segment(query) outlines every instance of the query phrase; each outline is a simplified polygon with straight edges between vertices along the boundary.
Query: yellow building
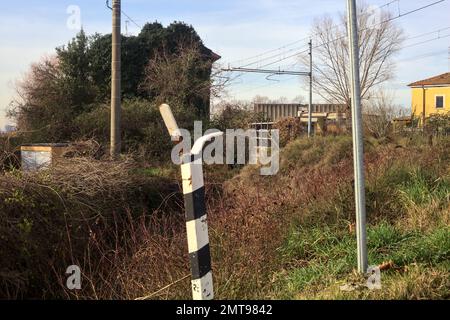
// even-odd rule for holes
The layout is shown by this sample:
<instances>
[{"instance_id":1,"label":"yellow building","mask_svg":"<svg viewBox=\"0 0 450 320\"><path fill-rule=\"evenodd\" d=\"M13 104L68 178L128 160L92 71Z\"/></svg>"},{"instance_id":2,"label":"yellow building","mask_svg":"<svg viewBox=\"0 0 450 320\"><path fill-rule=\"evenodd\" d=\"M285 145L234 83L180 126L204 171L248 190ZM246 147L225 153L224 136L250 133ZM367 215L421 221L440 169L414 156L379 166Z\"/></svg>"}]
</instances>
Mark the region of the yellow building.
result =
<instances>
[{"instance_id":1,"label":"yellow building","mask_svg":"<svg viewBox=\"0 0 450 320\"><path fill-rule=\"evenodd\" d=\"M437 114L443 114L450 113L450 72L427 79L415 82L408 85L412 90L412 112L415 117L419 118L421 123L422 123L431 116Z\"/></svg>"}]
</instances>

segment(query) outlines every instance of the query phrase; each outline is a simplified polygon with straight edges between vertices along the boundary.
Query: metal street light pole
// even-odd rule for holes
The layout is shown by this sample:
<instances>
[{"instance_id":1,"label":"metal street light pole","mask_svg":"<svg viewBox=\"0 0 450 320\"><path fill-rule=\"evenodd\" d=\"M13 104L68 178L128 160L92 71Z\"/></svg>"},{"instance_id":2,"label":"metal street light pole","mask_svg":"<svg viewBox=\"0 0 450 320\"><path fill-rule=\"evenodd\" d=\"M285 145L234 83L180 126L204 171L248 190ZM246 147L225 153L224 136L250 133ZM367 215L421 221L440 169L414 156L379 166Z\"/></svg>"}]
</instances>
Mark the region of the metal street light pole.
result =
<instances>
[{"instance_id":1,"label":"metal street light pole","mask_svg":"<svg viewBox=\"0 0 450 320\"><path fill-rule=\"evenodd\" d=\"M352 70L351 75L352 101L352 125L353 143L355 187L356 221L357 243L358 265L358 271L366 274L368 267L366 229L366 211L365 188L364 157L363 135L362 128L361 96L359 60L359 52L358 29L357 19L356 0L347 0L348 10L348 26L351 66Z\"/></svg>"}]
</instances>

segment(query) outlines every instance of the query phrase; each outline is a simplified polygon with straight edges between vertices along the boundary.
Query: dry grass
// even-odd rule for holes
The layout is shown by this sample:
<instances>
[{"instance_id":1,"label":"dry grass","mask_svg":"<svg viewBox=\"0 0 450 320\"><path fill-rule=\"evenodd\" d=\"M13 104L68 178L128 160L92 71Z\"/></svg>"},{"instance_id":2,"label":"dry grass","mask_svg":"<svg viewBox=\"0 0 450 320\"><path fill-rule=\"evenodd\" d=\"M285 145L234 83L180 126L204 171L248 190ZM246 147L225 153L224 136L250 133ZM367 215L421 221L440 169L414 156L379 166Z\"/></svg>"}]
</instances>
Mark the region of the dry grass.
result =
<instances>
[{"instance_id":1,"label":"dry grass","mask_svg":"<svg viewBox=\"0 0 450 320\"><path fill-rule=\"evenodd\" d=\"M18 168L20 163L19 154L20 149L19 146L21 139L10 135L6 134L4 135L0 135L0 171L14 168Z\"/></svg>"},{"instance_id":2,"label":"dry grass","mask_svg":"<svg viewBox=\"0 0 450 320\"><path fill-rule=\"evenodd\" d=\"M230 171L207 170L207 195L216 298L221 299L292 298L382 299L399 298L448 298L448 239L445 227L449 221L448 176L450 165L446 144L433 147L372 141L367 142L367 198L370 233L371 259L376 264L392 259L398 269L387 274L384 291L378 293L364 292L342 295L336 288L339 283L350 278L355 264L354 235L350 227L354 222L351 139L347 137L327 137L310 140L296 140L282 151L281 173L273 177L260 177L258 167L249 166L223 184ZM90 159L73 159L47 172L29 175L10 173L0 177L0 196L3 200L1 212L8 212L0 227L11 247L2 240L2 261L14 261L6 265L0 263L0 290L3 297L58 297L78 299L135 299L141 297L156 299L189 299L191 295L182 199L179 187L152 170L142 170L130 158L114 163ZM83 272L83 290L73 293L64 289L65 269L71 263L81 265ZM37 268L30 268L30 260L37 264ZM41 250L32 245L32 241L40 244ZM29 270L37 279L30 277Z\"/></svg>"},{"instance_id":3,"label":"dry grass","mask_svg":"<svg viewBox=\"0 0 450 320\"><path fill-rule=\"evenodd\" d=\"M126 236L128 227L132 229L136 219L147 213L146 209L150 210L160 204L164 194L168 193L169 183L161 178L146 177L132 173L136 165L130 158L115 162L108 162L87 158L75 158L62 161L50 170L34 173L25 173L17 171L4 172L0 177L0 257L0 296L7 298L54 298L67 296L63 288L65 271L68 266L74 264L81 265L87 274L94 273L101 279L103 272L108 272L110 267L105 261L110 260L111 253L124 248L128 240ZM95 297L95 283L86 288L85 297ZM170 210L170 205L165 208Z\"/></svg>"},{"instance_id":4,"label":"dry grass","mask_svg":"<svg viewBox=\"0 0 450 320\"><path fill-rule=\"evenodd\" d=\"M340 286L347 282L332 280L332 286L313 286L314 290L304 291L298 294L295 298L301 300L305 299L324 300L385 300L399 300L450 299L450 281L449 272L443 268L435 268L424 265L419 265L413 264L408 269L400 272L392 272L388 275L383 275L382 289L378 290L358 289L351 292L344 292L340 290Z\"/></svg>"},{"instance_id":5,"label":"dry grass","mask_svg":"<svg viewBox=\"0 0 450 320\"><path fill-rule=\"evenodd\" d=\"M299 140L292 143L282 152L282 172L276 177L263 177L259 175L258 167L250 166L243 169L240 174L225 183L222 192L217 192L217 186L212 180L208 186L210 232L217 299L314 298L401 298L407 288L404 282L417 284L409 297L443 298L446 294L444 277L447 273L441 265L434 267L440 270L429 284L417 282L416 273L394 274L386 282L387 291L376 296L366 294L343 297L339 295L321 295L351 274L355 264L354 233L346 233L342 242L335 230L347 230L354 222L351 149L351 139L344 137L327 137L311 141ZM410 146L400 147L390 143L385 145L367 145L368 191L368 208L369 220L374 226L373 244L382 248L397 239L394 232L383 229L383 223L389 221L401 230L400 234L413 230L418 233L424 230L432 231L446 223L445 214L432 222L426 210L433 201L448 205L447 198L434 198L428 203L419 204L423 209L421 221L428 220L427 229L422 225L404 197L405 193L415 198L417 177L412 169L429 165L427 172L432 176L446 176L434 164L444 149L419 150ZM136 266L123 283L123 287L134 284L127 292L159 299L190 299L189 279L184 278L190 272L187 264L185 236L183 222L178 220L176 231L164 238L154 233L144 233L141 244L137 243L138 254L133 254L131 260L124 260L123 269L128 270L127 265ZM304 244L305 238L291 239L293 234L310 234L311 230L316 230L309 241L312 245L307 256L286 250L286 243ZM411 269L418 258L407 251L401 251L395 258L398 264ZM427 242L419 239L417 252L423 254L423 264L427 266ZM423 192L441 190L445 193L445 185L436 186L431 179L426 181ZM154 257L156 251L161 256L156 264L145 263ZM374 254L374 259L381 263L390 257ZM435 257L446 257L447 253L438 251ZM318 245L323 238L323 247Z\"/></svg>"}]
</instances>

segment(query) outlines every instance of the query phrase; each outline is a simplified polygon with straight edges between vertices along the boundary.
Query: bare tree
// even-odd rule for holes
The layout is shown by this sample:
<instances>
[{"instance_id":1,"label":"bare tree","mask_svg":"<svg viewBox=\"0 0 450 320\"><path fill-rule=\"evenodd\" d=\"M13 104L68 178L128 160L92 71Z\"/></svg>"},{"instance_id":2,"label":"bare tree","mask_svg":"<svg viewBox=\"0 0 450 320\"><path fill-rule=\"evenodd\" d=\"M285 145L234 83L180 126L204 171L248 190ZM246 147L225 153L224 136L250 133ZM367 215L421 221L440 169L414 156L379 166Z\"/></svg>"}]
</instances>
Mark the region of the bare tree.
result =
<instances>
[{"instance_id":1,"label":"bare tree","mask_svg":"<svg viewBox=\"0 0 450 320\"><path fill-rule=\"evenodd\" d=\"M271 103L272 101L269 97L265 96L257 95L252 99L252 103L260 104Z\"/></svg>"},{"instance_id":2,"label":"bare tree","mask_svg":"<svg viewBox=\"0 0 450 320\"><path fill-rule=\"evenodd\" d=\"M337 21L329 16L325 16L316 20L311 31L316 36L314 40L313 63L314 80L313 84L315 92L328 102L350 105L350 72L349 51L347 33L347 19L342 13ZM361 81L362 99L367 98L371 90L393 77L394 69L393 56L401 49L401 45L404 39L403 30L390 20L392 14L379 8L375 9L364 3L360 3L358 14ZM302 64L309 67L309 57L301 57Z\"/></svg>"},{"instance_id":3,"label":"bare tree","mask_svg":"<svg viewBox=\"0 0 450 320\"><path fill-rule=\"evenodd\" d=\"M212 114L213 118L218 116L222 114L225 110L230 108L235 109L240 109L246 111L252 111L253 107L251 102L247 100L227 99L222 99L214 101L212 108L213 108Z\"/></svg>"},{"instance_id":4,"label":"bare tree","mask_svg":"<svg viewBox=\"0 0 450 320\"><path fill-rule=\"evenodd\" d=\"M70 134L71 129L69 125L72 114L68 106L69 102L66 86L64 86L64 76L61 71L59 59L55 56L44 57L38 62L31 65L30 71L23 76L16 84L16 94L10 105L7 116L16 121L19 131L25 132L32 131L38 131L42 133L45 138L57 140L62 136Z\"/></svg>"},{"instance_id":5,"label":"bare tree","mask_svg":"<svg viewBox=\"0 0 450 320\"><path fill-rule=\"evenodd\" d=\"M290 103L290 101L287 97L283 96L282 96L278 98L272 99L266 96L257 95L252 99L252 103L261 104L286 104ZM304 99L300 96L298 96L295 101L297 101L294 103L298 103L298 99Z\"/></svg>"},{"instance_id":6,"label":"bare tree","mask_svg":"<svg viewBox=\"0 0 450 320\"><path fill-rule=\"evenodd\" d=\"M301 95L299 95L297 96L291 100L291 103L298 104L304 104L305 102L305 97Z\"/></svg>"},{"instance_id":7,"label":"bare tree","mask_svg":"<svg viewBox=\"0 0 450 320\"><path fill-rule=\"evenodd\" d=\"M145 70L145 77L140 86L141 91L145 92L150 96L155 98L157 103L168 102L172 102L175 109L180 108L188 109L193 108L197 109L198 114L205 115L209 115L210 97L219 98L229 78L222 77L222 72L219 65L213 63L213 60L203 54L198 44L194 43L186 43L180 42L177 47L176 53L170 53L164 48L158 52L150 60Z\"/></svg>"},{"instance_id":8,"label":"bare tree","mask_svg":"<svg viewBox=\"0 0 450 320\"><path fill-rule=\"evenodd\" d=\"M391 132L393 120L398 117L402 117L406 115L406 110L394 103L394 97L393 93L383 89L376 89L373 93L368 101L364 103L363 110L364 126L368 133L369 133L376 138L382 138L388 136Z\"/></svg>"}]
</instances>

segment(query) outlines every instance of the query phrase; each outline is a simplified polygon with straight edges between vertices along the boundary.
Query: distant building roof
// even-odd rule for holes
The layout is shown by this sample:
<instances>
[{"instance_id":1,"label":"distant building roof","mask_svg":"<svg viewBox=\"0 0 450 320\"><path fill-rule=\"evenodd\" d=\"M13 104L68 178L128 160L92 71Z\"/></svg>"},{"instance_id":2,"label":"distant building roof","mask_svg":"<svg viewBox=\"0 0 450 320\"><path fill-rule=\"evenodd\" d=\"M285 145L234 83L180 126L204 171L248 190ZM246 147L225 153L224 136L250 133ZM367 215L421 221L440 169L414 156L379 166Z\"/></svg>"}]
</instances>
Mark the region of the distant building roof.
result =
<instances>
[{"instance_id":1,"label":"distant building roof","mask_svg":"<svg viewBox=\"0 0 450 320\"><path fill-rule=\"evenodd\" d=\"M200 49L202 56L209 60L210 60L213 62L215 62L221 59L222 58L221 56L210 49L203 45L202 45Z\"/></svg>"},{"instance_id":2,"label":"distant building roof","mask_svg":"<svg viewBox=\"0 0 450 320\"><path fill-rule=\"evenodd\" d=\"M422 80L412 83L407 86L411 87L431 86L433 85L450 85L450 72L449 72L434 77Z\"/></svg>"},{"instance_id":3,"label":"distant building roof","mask_svg":"<svg viewBox=\"0 0 450 320\"><path fill-rule=\"evenodd\" d=\"M212 51L211 50L212 54L211 52L211 58L213 61L214 62L220 60L222 57L214 52Z\"/></svg>"}]
</instances>

